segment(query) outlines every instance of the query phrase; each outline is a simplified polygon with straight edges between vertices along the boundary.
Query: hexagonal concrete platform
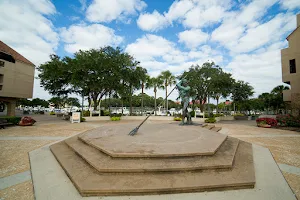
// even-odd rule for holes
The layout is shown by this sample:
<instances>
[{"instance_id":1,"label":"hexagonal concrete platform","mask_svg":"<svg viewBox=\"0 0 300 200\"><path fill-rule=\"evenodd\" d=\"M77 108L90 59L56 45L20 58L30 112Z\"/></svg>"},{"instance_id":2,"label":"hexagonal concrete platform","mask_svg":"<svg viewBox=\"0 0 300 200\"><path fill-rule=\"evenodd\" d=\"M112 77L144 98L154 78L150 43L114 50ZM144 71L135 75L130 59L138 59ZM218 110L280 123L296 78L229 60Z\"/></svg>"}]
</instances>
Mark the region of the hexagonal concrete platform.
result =
<instances>
[{"instance_id":1,"label":"hexagonal concrete platform","mask_svg":"<svg viewBox=\"0 0 300 200\"><path fill-rule=\"evenodd\" d=\"M179 126L173 123L155 124L145 124L134 137L127 134L136 126L131 124L103 127L88 131L55 144L51 145L50 149L82 196L118 195L172 193L198 191L253 188L255 184L255 176L253 164L252 145L216 132L211 130L221 130L216 128L210 130L201 126Z\"/></svg>"},{"instance_id":2,"label":"hexagonal concrete platform","mask_svg":"<svg viewBox=\"0 0 300 200\"><path fill-rule=\"evenodd\" d=\"M133 124L119 125L112 127L101 127L87 132L79 136L79 139L88 144L113 157L175 157L189 156L210 155L214 155L218 149L225 140L227 136L200 127L188 126L179 126L175 124L169 124L156 124L155 126L151 124L144 124L139 130L137 135L133 136L128 136L128 133L136 127Z\"/></svg>"}]
</instances>

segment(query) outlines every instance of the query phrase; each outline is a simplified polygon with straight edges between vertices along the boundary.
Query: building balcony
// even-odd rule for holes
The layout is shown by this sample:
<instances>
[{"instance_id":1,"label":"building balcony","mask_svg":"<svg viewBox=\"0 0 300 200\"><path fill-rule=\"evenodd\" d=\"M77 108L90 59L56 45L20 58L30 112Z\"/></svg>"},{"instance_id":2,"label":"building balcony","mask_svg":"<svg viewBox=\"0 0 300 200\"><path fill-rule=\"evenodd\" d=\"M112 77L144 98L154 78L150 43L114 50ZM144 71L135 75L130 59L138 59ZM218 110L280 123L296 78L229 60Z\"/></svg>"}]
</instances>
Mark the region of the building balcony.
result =
<instances>
[{"instance_id":1,"label":"building balcony","mask_svg":"<svg viewBox=\"0 0 300 200\"><path fill-rule=\"evenodd\" d=\"M283 101L290 102L291 100L291 90L283 90Z\"/></svg>"}]
</instances>

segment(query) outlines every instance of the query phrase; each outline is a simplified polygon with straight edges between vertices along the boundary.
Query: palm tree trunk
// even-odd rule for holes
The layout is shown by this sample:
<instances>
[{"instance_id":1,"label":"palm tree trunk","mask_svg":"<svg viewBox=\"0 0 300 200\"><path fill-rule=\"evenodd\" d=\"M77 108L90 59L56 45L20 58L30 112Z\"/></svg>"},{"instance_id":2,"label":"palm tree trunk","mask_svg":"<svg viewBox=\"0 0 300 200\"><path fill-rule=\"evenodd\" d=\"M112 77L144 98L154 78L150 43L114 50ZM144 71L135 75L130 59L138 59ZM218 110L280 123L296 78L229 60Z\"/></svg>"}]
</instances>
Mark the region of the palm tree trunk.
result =
<instances>
[{"instance_id":1,"label":"palm tree trunk","mask_svg":"<svg viewBox=\"0 0 300 200\"><path fill-rule=\"evenodd\" d=\"M144 111L143 107L144 107L143 103L144 91L144 83L142 83L142 96L141 103L141 107L142 111L141 109L142 116L143 115L143 111Z\"/></svg>"},{"instance_id":2,"label":"palm tree trunk","mask_svg":"<svg viewBox=\"0 0 300 200\"><path fill-rule=\"evenodd\" d=\"M155 108L154 112L156 113L154 113L156 117L157 114L156 111L157 113L157 108L156 95L157 91L155 86L154 91L155 97L154 95L155 98L154 100Z\"/></svg>"},{"instance_id":3,"label":"palm tree trunk","mask_svg":"<svg viewBox=\"0 0 300 200\"><path fill-rule=\"evenodd\" d=\"M166 105L165 109L166 107L166 114L168 111L168 106L167 93L167 84L166 86L166 99L165 97Z\"/></svg>"},{"instance_id":4,"label":"palm tree trunk","mask_svg":"<svg viewBox=\"0 0 300 200\"><path fill-rule=\"evenodd\" d=\"M130 116L132 116L132 85L130 88Z\"/></svg>"}]
</instances>

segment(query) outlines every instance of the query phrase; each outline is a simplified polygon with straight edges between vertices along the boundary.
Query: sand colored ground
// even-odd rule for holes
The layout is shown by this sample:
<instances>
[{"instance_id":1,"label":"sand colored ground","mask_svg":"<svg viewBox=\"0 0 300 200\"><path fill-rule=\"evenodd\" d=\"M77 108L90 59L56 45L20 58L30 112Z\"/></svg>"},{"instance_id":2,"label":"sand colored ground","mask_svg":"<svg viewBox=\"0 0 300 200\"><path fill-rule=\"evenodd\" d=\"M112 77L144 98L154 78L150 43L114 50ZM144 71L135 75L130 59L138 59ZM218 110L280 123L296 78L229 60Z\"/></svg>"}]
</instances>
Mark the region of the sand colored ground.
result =
<instances>
[{"instance_id":1,"label":"sand colored ground","mask_svg":"<svg viewBox=\"0 0 300 200\"><path fill-rule=\"evenodd\" d=\"M49 143L54 142L52 141L35 141L29 140L25 141L19 140L18 141L14 140L12 141L0 141L0 158L1 162L0 169L0 178L3 177L26 171L30 169L29 163L28 152L43 146Z\"/></svg>"},{"instance_id":2,"label":"sand colored ground","mask_svg":"<svg viewBox=\"0 0 300 200\"><path fill-rule=\"evenodd\" d=\"M236 121L232 122L221 122L216 125L227 129L229 135L236 137L242 140L263 146L269 148L277 162L286 164L297 167L300 167L300 137L259 137L259 135L300 135L299 132L283 130L260 128L256 127L254 121ZM122 121L118 122L107 122L103 121L95 122L88 122L77 124L71 124L54 116L39 116L35 116L37 121L36 125L29 127L9 127L6 129L0 131L0 138L3 136L26 136L70 136L100 126L110 126L115 124L134 123L138 123L137 121L133 122ZM0 140L0 158L1 162L0 167L0 177L5 177L14 174L29 170L29 162L27 153L31 151L54 141L44 140ZM0 191L0 199L6 200L9 199L34 199L31 180L26 182L13 186ZM285 177L298 198L300 198L300 176L288 173L284 173ZM154 124L163 122L147 122ZM252 137L244 137L248 135Z\"/></svg>"},{"instance_id":3,"label":"sand colored ground","mask_svg":"<svg viewBox=\"0 0 300 200\"><path fill-rule=\"evenodd\" d=\"M32 182L30 181L29 181L19 184L13 186L0 191L0 199L3 200L34 200L33 189Z\"/></svg>"}]
</instances>

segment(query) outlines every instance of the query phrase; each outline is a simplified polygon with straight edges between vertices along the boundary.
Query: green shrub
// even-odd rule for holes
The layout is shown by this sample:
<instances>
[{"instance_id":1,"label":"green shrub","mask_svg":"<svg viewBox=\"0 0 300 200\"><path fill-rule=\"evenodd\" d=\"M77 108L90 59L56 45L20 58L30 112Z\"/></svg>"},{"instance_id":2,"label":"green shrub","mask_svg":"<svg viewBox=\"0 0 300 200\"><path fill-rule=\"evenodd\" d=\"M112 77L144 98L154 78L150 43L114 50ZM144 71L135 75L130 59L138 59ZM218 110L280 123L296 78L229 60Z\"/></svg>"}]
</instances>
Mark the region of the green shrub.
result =
<instances>
[{"instance_id":1,"label":"green shrub","mask_svg":"<svg viewBox=\"0 0 300 200\"><path fill-rule=\"evenodd\" d=\"M118 117L117 116L109 118L112 120L110 121L120 121L121 119L121 117Z\"/></svg>"},{"instance_id":2,"label":"green shrub","mask_svg":"<svg viewBox=\"0 0 300 200\"><path fill-rule=\"evenodd\" d=\"M90 115L90 111L83 111L83 115L82 113L83 117L89 117Z\"/></svg>"},{"instance_id":3,"label":"green shrub","mask_svg":"<svg viewBox=\"0 0 300 200\"><path fill-rule=\"evenodd\" d=\"M39 114L45 114L45 112L43 111L39 111Z\"/></svg>"},{"instance_id":4,"label":"green shrub","mask_svg":"<svg viewBox=\"0 0 300 200\"><path fill-rule=\"evenodd\" d=\"M52 111L48 114L52 115L56 115L54 111Z\"/></svg>"},{"instance_id":5,"label":"green shrub","mask_svg":"<svg viewBox=\"0 0 300 200\"><path fill-rule=\"evenodd\" d=\"M191 117L195 117L196 112L194 110L190 112Z\"/></svg>"},{"instance_id":6,"label":"green shrub","mask_svg":"<svg viewBox=\"0 0 300 200\"><path fill-rule=\"evenodd\" d=\"M110 116L110 114L109 110L104 110L103 113L102 117L103 116Z\"/></svg>"},{"instance_id":7,"label":"green shrub","mask_svg":"<svg viewBox=\"0 0 300 200\"><path fill-rule=\"evenodd\" d=\"M80 122L85 122L87 120L83 117L81 117L80 120Z\"/></svg>"},{"instance_id":8,"label":"green shrub","mask_svg":"<svg viewBox=\"0 0 300 200\"><path fill-rule=\"evenodd\" d=\"M29 114L29 111L28 110L24 110L23 113L23 115L25 115Z\"/></svg>"},{"instance_id":9,"label":"green shrub","mask_svg":"<svg viewBox=\"0 0 300 200\"><path fill-rule=\"evenodd\" d=\"M232 116L245 116L245 114L241 113L237 113Z\"/></svg>"},{"instance_id":10,"label":"green shrub","mask_svg":"<svg viewBox=\"0 0 300 200\"><path fill-rule=\"evenodd\" d=\"M21 117L11 116L3 116L5 117L0 117L2 119L7 120L8 123L11 123L15 125L18 125L21 119Z\"/></svg>"},{"instance_id":11,"label":"green shrub","mask_svg":"<svg viewBox=\"0 0 300 200\"><path fill-rule=\"evenodd\" d=\"M174 121L181 121L183 119L180 117L174 117Z\"/></svg>"},{"instance_id":12,"label":"green shrub","mask_svg":"<svg viewBox=\"0 0 300 200\"><path fill-rule=\"evenodd\" d=\"M300 117L296 117L292 115L288 114L286 115L277 115L276 118L280 126L295 127L300 127Z\"/></svg>"},{"instance_id":13,"label":"green shrub","mask_svg":"<svg viewBox=\"0 0 300 200\"><path fill-rule=\"evenodd\" d=\"M210 118L206 119L205 118L205 123L215 123L216 121L217 120L213 117Z\"/></svg>"},{"instance_id":14,"label":"green shrub","mask_svg":"<svg viewBox=\"0 0 300 200\"><path fill-rule=\"evenodd\" d=\"M182 114L176 114L175 113L174 118L182 118Z\"/></svg>"},{"instance_id":15,"label":"green shrub","mask_svg":"<svg viewBox=\"0 0 300 200\"><path fill-rule=\"evenodd\" d=\"M110 114L110 117L121 117L123 115L120 113L118 114Z\"/></svg>"}]
</instances>

